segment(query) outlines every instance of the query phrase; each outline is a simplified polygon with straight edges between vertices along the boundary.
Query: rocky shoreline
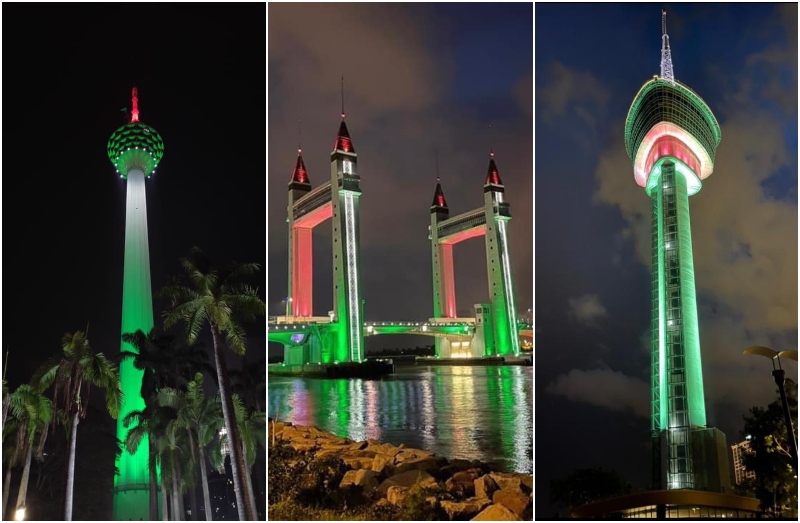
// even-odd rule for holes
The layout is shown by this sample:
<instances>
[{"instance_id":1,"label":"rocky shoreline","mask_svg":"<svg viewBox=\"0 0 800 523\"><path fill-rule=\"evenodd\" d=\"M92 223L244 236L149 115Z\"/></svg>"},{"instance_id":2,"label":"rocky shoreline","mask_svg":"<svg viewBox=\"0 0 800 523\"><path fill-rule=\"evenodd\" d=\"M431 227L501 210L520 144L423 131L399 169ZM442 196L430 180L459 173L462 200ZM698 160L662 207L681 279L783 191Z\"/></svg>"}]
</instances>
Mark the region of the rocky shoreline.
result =
<instances>
[{"instance_id":1,"label":"rocky shoreline","mask_svg":"<svg viewBox=\"0 0 800 523\"><path fill-rule=\"evenodd\" d=\"M474 460L448 459L423 450L379 442L375 440L353 441L322 430L313 426L298 426L270 419L268 423L268 436L270 444L278 443L286 445L312 462L330 458L338 460L347 468L337 488L341 490L357 488L373 499L375 505L391 505L402 509L413 489L425 491L425 502L433 508L443 510L451 520L495 521L532 520L533 475L499 471L496 467Z\"/></svg>"}]
</instances>

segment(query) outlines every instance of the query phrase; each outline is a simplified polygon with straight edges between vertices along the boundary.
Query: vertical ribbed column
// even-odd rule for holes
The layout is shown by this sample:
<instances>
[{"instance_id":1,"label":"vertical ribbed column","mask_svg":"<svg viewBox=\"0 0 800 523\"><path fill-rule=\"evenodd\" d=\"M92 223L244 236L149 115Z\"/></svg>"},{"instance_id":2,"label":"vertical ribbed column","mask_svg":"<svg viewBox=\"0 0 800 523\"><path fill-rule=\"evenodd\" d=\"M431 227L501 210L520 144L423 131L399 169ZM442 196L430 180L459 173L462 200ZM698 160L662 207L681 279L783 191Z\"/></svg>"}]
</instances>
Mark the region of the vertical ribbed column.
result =
<instances>
[{"instance_id":1,"label":"vertical ribbed column","mask_svg":"<svg viewBox=\"0 0 800 523\"><path fill-rule=\"evenodd\" d=\"M127 184L122 318L122 333L132 333L139 329L148 334L153 326L153 312L149 257L145 184L144 172L132 169L128 174ZM149 520L149 508L148 439L145 435L135 454L131 455L125 449L121 454L118 464L120 475L115 477L114 502L114 520ZM140 393L143 372L134 367L133 363L129 358L120 365L121 386L123 395L117 426L117 438L124 443L129 429L123 426L123 420L132 410L143 410L145 405ZM122 343L122 350L136 352L133 346Z\"/></svg>"}]
</instances>

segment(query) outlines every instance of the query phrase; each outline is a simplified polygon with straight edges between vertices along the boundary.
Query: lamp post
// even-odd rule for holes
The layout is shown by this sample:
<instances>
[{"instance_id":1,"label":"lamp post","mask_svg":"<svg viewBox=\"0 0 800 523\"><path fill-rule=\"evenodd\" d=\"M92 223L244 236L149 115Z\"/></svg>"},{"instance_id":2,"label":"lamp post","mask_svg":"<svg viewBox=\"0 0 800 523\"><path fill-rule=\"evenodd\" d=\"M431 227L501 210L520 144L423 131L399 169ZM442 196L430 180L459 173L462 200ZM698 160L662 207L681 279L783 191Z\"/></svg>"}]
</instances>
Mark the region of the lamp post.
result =
<instances>
[{"instance_id":1,"label":"lamp post","mask_svg":"<svg viewBox=\"0 0 800 523\"><path fill-rule=\"evenodd\" d=\"M781 399L787 432L793 461L792 468L797 472L798 455L797 450L797 443L794 434L793 425L785 390L785 372L782 368L780 361L781 356L798 361L798 350L790 350L778 352L763 346L751 346L742 353L748 355L758 355L766 357L772 360L773 368L772 374L775 382L778 386Z\"/></svg>"}]
</instances>

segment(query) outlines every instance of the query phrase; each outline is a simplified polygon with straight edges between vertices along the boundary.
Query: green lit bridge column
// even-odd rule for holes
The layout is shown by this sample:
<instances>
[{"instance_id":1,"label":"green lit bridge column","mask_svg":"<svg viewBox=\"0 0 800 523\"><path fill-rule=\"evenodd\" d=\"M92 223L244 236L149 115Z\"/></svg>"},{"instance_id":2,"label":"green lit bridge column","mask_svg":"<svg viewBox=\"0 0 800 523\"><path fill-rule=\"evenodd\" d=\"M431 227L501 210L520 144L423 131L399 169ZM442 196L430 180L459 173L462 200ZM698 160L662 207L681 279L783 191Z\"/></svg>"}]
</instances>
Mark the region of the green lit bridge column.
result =
<instances>
[{"instance_id":1,"label":"green lit bridge column","mask_svg":"<svg viewBox=\"0 0 800 523\"><path fill-rule=\"evenodd\" d=\"M129 333L138 330L148 333L153 327L153 310L149 258L145 180L152 175L163 154L163 142L155 129L139 122L137 92L134 87L131 122L115 131L108 142L108 155L121 177L127 180L122 318L122 333ZM118 462L119 474L114 479L113 516L115 520L149 520L149 441L145 436L134 455L123 450ZM124 443L129 429L123 426L124 417L134 410L143 410L145 405L140 393L143 373L135 368L132 361L128 360L120 364L120 374L123 397L117 424L117 438ZM121 350L135 351L135 347L122 343Z\"/></svg>"}]
</instances>

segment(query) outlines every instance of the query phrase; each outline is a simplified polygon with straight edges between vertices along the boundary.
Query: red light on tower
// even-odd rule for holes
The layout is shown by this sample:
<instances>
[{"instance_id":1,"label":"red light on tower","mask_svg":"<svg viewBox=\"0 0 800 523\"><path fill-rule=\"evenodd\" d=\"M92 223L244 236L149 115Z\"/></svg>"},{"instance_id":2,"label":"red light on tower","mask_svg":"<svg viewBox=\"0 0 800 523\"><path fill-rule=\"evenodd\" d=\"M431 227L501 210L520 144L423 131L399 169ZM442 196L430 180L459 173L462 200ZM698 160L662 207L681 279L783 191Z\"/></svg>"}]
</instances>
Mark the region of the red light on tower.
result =
<instances>
[{"instance_id":1,"label":"red light on tower","mask_svg":"<svg viewBox=\"0 0 800 523\"><path fill-rule=\"evenodd\" d=\"M137 88L133 86L132 93L132 106L131 123L139 122L138 99L137 92Z\"/></svg>"}]
</instances>

